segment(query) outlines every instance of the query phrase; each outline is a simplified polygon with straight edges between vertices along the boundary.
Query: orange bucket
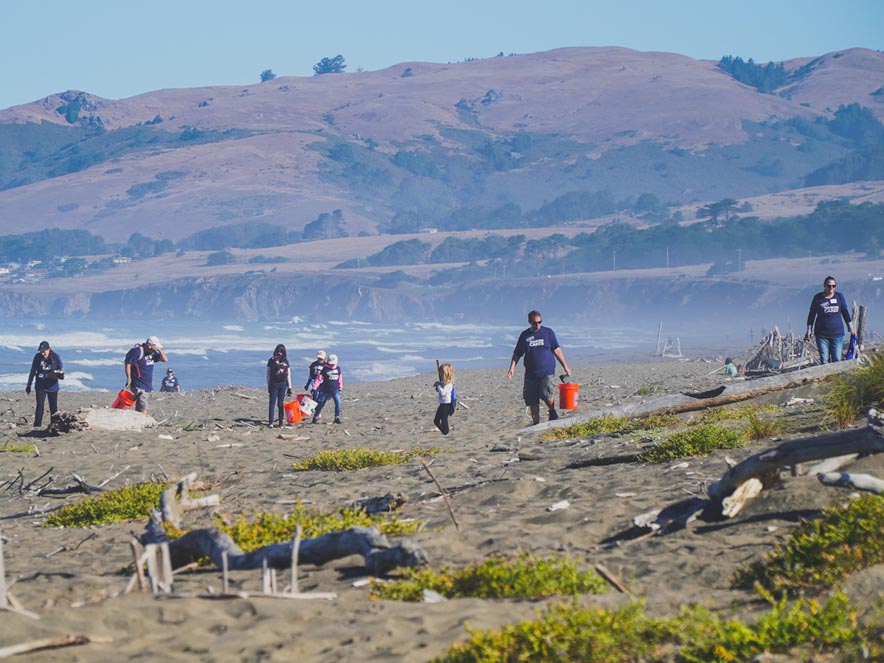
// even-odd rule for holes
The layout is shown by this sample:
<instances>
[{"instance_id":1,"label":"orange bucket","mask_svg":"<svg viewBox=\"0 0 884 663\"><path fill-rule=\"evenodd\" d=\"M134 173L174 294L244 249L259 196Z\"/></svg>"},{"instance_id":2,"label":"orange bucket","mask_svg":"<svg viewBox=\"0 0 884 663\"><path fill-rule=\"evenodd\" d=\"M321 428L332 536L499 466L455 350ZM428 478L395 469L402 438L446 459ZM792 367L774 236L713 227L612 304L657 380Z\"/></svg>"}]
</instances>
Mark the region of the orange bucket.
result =
<instances>
[{"instance_id":1,"label":"orange bucket","mask_svg":"<svg viewBox=\"0 0 884 663\"><path fill-rule=\"evenodd\" d=\"M133 406L136 402L135 396L128 390L124 388L118 394L111 407L114 409L127 409Z\"/></svg>"},{"instance_id":2,"label":"orange bucket","mask_svg":"<svg viewBox=\"0 0 884 663\"><path fill-rule=\"evenodd\" d=\"M300 423L302 419L299 402L296 400L285 402L283 406L288 423L292 424L296 423Z\"/></svg>"},{"instance_id":3,"label":"orange bucket","mask_svg":"<svg viewBox=\"0 0 884 663\"><path fill-rule=\"evenodd\" d=\"M559 405L560 409L569 410L574 410L578 409L577 403L579 391L579 385L571 383L563 383L558 385L559 393Z\"/></svg>"}]
</instances>

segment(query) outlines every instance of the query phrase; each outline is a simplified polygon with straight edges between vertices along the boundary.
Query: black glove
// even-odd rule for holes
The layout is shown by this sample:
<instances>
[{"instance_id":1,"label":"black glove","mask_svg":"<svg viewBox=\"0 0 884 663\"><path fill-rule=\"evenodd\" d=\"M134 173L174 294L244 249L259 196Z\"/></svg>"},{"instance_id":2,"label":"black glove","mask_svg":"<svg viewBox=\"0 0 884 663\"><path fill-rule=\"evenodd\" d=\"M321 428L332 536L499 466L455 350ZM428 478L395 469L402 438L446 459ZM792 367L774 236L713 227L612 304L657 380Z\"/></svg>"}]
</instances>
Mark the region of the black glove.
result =
<instances>
[{"instance_id":1,"label":"black glove","mask_svg":"<svg viewBox=\"0 0 884 663\"><path fill-rule=\"evenodd\" d=\"M293 392L291 391L293 390L289 387L287 390L286 395L289 397L291 397Z\"/></svg>"},{"instance_id":2,"label":"black glove","mask_svg":"<svg viewBox=\"0 0 884 663\"><path fill-rule=\"evenodd\" d=\"M30 395L31 391L31 387L29 386L27 387L26 388L26 394Z\"/></svg>"}]
</instances>

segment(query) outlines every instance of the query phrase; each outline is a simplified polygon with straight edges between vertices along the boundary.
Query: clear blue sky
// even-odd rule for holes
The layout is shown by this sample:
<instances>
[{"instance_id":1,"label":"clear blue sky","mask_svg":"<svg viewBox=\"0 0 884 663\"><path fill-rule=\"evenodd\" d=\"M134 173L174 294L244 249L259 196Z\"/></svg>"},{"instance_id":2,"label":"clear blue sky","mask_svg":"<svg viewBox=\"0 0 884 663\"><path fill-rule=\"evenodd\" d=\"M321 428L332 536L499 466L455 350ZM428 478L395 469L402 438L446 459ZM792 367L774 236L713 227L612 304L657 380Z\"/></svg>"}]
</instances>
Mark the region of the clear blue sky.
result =
<instances>
[{"instance_id":1,"label":"clear blue sky","mask_svg":"<svg viewBox=\"0 0 884 663\"><path fill-rule=\"evenodd\" d=\"M498 53L528 53L568 46L622 46L645 51L666 51L714 61L729 53L762 62L817 55L851 47L884 49L884 1L880 0L619 0L341 0L326 2L299 0L147 0L139 3L128 0L0 0L0 60L3 72L0 88L0 108L32 101L68 89L79 89L113 100L163 88L253 84L268 67L278 75L312 76L312 66L322 58L343 54L349 72L379 69L406 61L450 62L494 56Z\"/></svg>"}]
</instances>

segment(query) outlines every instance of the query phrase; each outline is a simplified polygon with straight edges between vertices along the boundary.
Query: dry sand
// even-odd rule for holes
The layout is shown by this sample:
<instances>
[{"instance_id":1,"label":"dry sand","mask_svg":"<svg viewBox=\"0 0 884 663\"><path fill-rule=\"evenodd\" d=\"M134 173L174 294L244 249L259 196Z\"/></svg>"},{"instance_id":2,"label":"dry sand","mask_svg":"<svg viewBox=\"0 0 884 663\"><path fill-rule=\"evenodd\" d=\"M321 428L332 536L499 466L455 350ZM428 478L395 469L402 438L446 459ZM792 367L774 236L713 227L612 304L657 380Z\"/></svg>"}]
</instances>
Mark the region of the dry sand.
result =
<instances>
[{"instance_id":1,"label":"dry sand","mask_svg":"<svg viewBox=\"0 0 884 663\"><path fill-rule=\"evenodd\" d=\"M460 565L497 551L527 550L543 554L567 552L589 567L602 562L657 614L672 614L679 603L698 602L724 609L749 597L728 587L739 563L760 557L801 518L846 495L846 490L822 489L811 476L787 477L781 487L767 492L731 522L694 522L687 530L624 545L602 545L604 540L630 528L633 516L703 492L726 468L724 453L664 466L615 465L566 470L569 461L632 451L649 441L634 436L548 441L520 430L530 422L520 401L521 372L509 382L503 369L459 372L456 383L463 407L452 417L453 433L445 438L431 425L435 406L431 375L346 386L343 424L298 425L281 430L264 427L267 395L260 390L234 387L182 394L154 394L151 412L161 422L158 428L126 433L82 431L49 438L31 433L33 398L21 393L0 395L1 443L36 442L40 455L0 453L0 517L56 503L58 498L28 498L4 482L22 474L25 485L49 470L56 487L71 484L73 472L95 485L126 468L108 487L195 472L222 498L220 512L233 515L267 511L283 513L295 498L325 510L336 510L359 498L403 491L410 498L401 515L426 521L423 530L413 538L425 548L433 565ZM1 612L0 646L71 633L112 638L113 642L30 653L28 661L166 660L171 661L428 661L467 636L464 626L490 628L535 615L539 602L462 600L415 604L370 600L367 587L353 585L364 573L359 556L301 569L301 591L338 592L335 601L293 601L259 597L239 600L163 599L140 593L119 596L129 579L118 572L132 560L128 540L144 530L144 521L71 530L42 528L43 516L0 519L5 545L6 572L16 599L40 616L39 621ZM638 398L637 389L655 385L665 394L720 385L721 377L708 374L719 365L705 361L669 359L638 364L616 364L576 368L583 409ZM470 486L451 497L461 531L456 530L432 480L417 463L345 473L292 473L290 464L323 449L344 449L358 446L389 450L439 446L446 451L434 457L433 471L445 488ZM220 591L220 574L212 568L176 575L176 592ZM61 393L60 404L65 411L110 405L111 393ZM816 412L789 409L791 437L815 434ZM259 571L234 573L234 590L259 591ZM766 402L783 403L793 396L814 396L813 386L766 396ZM872 596L883 589L880 573L858 584ZM884 474L882 462L871 456L856 470ZM727 453L738 460L772 443ZM191 526L209 523L205 514L188 519ZM564 499L570 507L550 512L546 508ZM623 600L614 591L598 599L604 602ZM518 460L519 452L537 460Z\"/></svg>"}]
</instances>

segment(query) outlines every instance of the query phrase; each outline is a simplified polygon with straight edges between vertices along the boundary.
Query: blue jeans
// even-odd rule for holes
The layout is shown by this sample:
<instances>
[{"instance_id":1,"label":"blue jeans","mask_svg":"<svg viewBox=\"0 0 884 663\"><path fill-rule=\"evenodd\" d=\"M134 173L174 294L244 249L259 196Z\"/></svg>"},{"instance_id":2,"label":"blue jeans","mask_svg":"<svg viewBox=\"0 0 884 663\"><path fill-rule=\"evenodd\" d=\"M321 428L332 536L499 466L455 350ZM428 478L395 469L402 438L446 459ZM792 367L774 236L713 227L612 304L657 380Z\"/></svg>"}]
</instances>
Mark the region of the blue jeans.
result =
<instances>
[{"instance_id":1,"label":"blue jeans","mask_svg":"<svg viewBox=\"0 0 884 663\"><path fill-rule=\"evenodd\" d=\"M339 390L332 393L324 392L319 392L319 398L317 406L314 412L314 419L318 418L327 401L333 399L335 406L335 417L338 418L341 416L341 400Z\"/></svg>"},{"instance_id":2,"label":"blue jeans","mask_svg":"<svg viewBox=\"0 0 884 663\"><path fill-rule=\"evenodd\" d=\"M828 338L816 337L821 363L826 364L830 362L834 362L841 361L842 357L843 339L843 335L835 338Z\"/></svg>"},{"instance_id":3,"label":"blue jeans","mask_svg":"<svg viewBox=\"0 0 884 663\"><path fill-rule=\"evenodd\" d=\"M285 382L281 383L272 383L268 385L269 399L269 405L268 424L272 426L274 417L274 411L278 409L278 422L281 427L286 420L284 410L284 402L287 390L287 386Z\"/></svg>"}]
</instances>

